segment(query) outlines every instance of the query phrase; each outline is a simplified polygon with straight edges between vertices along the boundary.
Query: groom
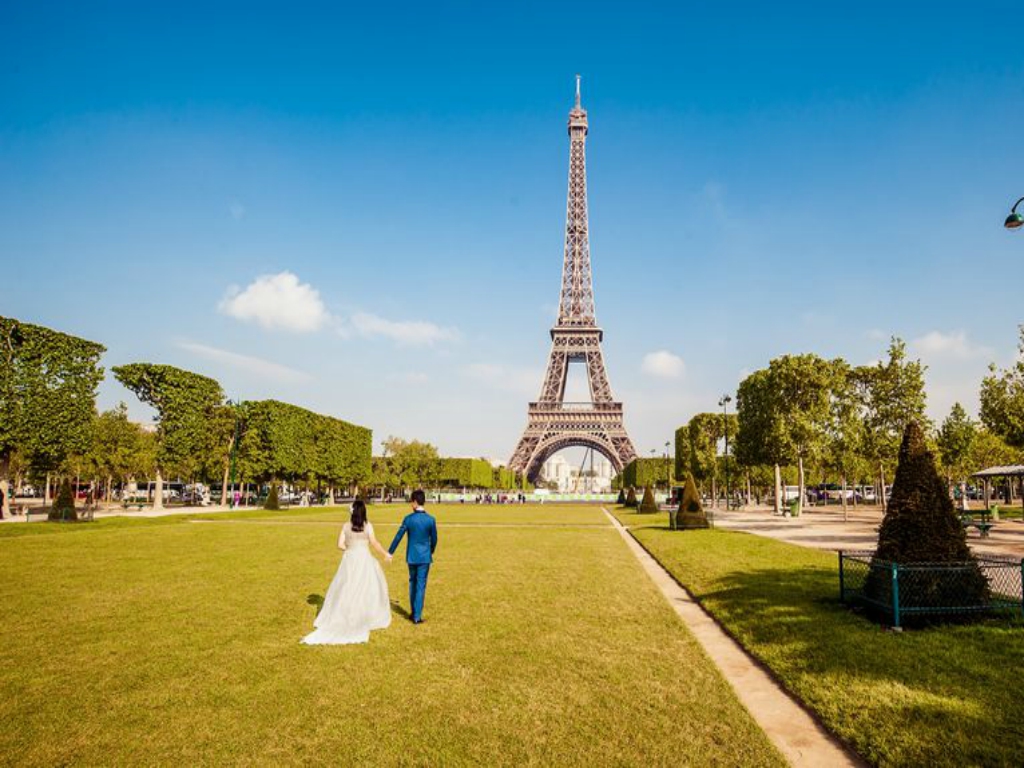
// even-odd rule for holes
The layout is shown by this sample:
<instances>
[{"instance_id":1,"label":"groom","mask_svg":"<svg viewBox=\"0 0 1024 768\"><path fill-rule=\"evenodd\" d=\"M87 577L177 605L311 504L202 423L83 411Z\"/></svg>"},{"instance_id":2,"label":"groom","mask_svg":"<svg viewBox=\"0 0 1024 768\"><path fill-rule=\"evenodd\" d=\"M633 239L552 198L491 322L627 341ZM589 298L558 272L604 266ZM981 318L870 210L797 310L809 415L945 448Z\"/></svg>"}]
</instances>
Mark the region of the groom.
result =
<instances>
[{"instance_id":1,"label":"groom","mask_svg":"<svg viewBox=\"0 0 1024 768\"><path fill-rule=\"evenodd\" d=\"M393 555L404 535L408 532L407 553L407 562L409 570L410 604L413 624L423 623L422 615L427 579L434 551L438 540L436 520L422 508L425 501L424 490L415 490L412 495L413 512L406 516L389 548L389 552Z\"/></svg>"}]
</instances>

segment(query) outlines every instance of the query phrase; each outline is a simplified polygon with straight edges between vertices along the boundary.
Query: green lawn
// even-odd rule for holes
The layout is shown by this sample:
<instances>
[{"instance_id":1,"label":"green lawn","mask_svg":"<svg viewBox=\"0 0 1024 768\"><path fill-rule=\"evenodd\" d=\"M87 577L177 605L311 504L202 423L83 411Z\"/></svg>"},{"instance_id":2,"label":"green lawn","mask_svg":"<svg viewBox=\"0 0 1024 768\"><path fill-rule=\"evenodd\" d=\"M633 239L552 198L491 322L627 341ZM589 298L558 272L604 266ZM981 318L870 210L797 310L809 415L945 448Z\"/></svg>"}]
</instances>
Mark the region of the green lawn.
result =
<instances>
[{"instance_id":1,"label":"green lawn","mask_svg":"<svg viewBox=\"0 0 1024 768\"><path fill-rule=\"evenodd\" d=\"M1004 620L971 626L934 628L897 634L884 631L838 604L837 556L752 535L719 530L676 532L666 530L663 519L659 527L633 527L634 536L751 652L762 661L834 731L874 764L911 766L1024 765L1024 626ZM645 517L618 512L626 524L642 525Z\"/></svg>"},{"instance_id":2,"label":"green lawn","mask_svg":"<svg viewBox=\"0 0 1024 768\"><path fill-rule=\"evenodd\" d=\"M192 522L185 516L148 520L105 520L90 524L17 523L0 526L0 702L0 764L315 764L782 765L782 761L693 640L596 507L438 507L441 541L427 596L424 626L405 621L406 571L398 561L387 569L393 599L399 600L394 623L362 646L308 648L299 644L314 618L306 596L324 591L337 565L338 510L210 517L224 522ZM386 539L403 509L370 509Z\"/></svg>"}]
</instances>

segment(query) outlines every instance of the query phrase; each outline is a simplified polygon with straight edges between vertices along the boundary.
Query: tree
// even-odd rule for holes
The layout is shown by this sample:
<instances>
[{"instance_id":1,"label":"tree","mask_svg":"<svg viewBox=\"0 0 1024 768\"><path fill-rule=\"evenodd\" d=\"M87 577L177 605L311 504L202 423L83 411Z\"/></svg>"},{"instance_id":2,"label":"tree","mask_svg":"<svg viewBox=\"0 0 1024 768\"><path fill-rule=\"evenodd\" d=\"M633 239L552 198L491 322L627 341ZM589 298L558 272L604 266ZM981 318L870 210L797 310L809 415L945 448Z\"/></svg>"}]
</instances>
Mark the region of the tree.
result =
<instances>
[{"instance_id":1,"label":"tree","mask_svg":"<svg viewBox=\"0 0 1024 768\"><path fill-rule=\"evenodd\" d=\"M11 318L0 317L0 487L4 498L0 516L9 514L11 460L16 453L23 455L37 473L53 471L72 453L84 453L88 447L94 414L96 393L104 372L98 363L105 348L99 344Z\"/></svg>"},{"instance_id":2,"label":"tree","mask_svg":"<svg viewBox=\"0 0 1024 768\"><path fill-rule=\"evenodd\" d=\"M774 468L774 504L776 515L781 513L781 465L789 461L778 400L773 393L774 383L769 370L763 368L747 376L740 384L737 391L737 410L738 424L734 451L738 464L747 467L762 465Z\"/></svg>"},{"instance_id":3,"label":"tree","mask_svg":"<svg viewBox=\"0 0 1024 768\"><path fill-rule=\"evenodd\" d=\"M883 509L886 505L885 494L886 465L890 466L897 456L902 436L907 425L913 420L927 426L924 410L926 399L923 376L925 368L919 360L911 361L907 359L905 342L894 336L890 343L888 361L856 369L853 374L864 407L865 435L865 452L876 464L879 473L880 493Z\"/></svg>"},{"instance_id":4,"label":"tree","mask_svg":"<svg viewBox=\"0 0 1024 768\"><path fill-rule=\"evenodd\" d=\"M949 416L944 420L937 437L937 441L942 464L946 471L949 484L959 483L961 491L961 497L966 509L966 479L971 470L970 462L973 445L977 435L977 426L959 403L954 403Z\"/></svg>"},{"instance_id":5,"label":"tree","mask_svg":"<svg viewBox=\"0 0 1024 768\"><path fill-rule=\"evenodd\" d=\"M980 418L985 427L1013 448L1024 449L1024 325L1019 327L1018 358L1011 368L999 371L993 363L989 367L989 375L983 379L980 392Z\"/></svg>"},{"instance_id":6,"label":"tree","mask_svg":"<svg viewBox=\"0 0 1024 768\"><path fill-rule=\"evenodd\" d=\"M97 473L105 479L108 501L111 485L114 481L123 482L147 470L147 458L145 454L145 440L140 426L129 421L126 403L121 402L113 409L104 412L96 416L93 432L93 440L89 452L89 461Z\"/></svg>"},{"instance_id":7,"label":"tree","mask_svg":"<svg viewBox=\"0 0 1024 768\"><path fill-rule=\"evenodd\" d=\"M832 360L832 377L827 420L825 429L824 464L839 475L841 483L841 500L845 521L848 513L847 485L849 477L861 474L864 467L863 452L865 437L862 409L850 367L843 359Z\"/></svg>"},{"instance_id":8,"label":"tree","mask_svg":"<svg viewBox=\"0 0 1024 768\"><path fill-rule=\"evenodd\" d=\"M708 528L709 524L692 474L687 473L686 479L679 507L675 512L675 529L682 530Z\"/></svg>"},{"instance_id":9,"label":"tree","mask_svg":"<svg viewBox=\"0 0 1024 768\"><path fill-rule=\"evenodd\" d=\"M220 437L217 431L210 428L217 409L223 405L224 395L219 383L210 378L167 365L136 363L112 368L115 377L141 400L157 410L158 430L158 444L154 509L163 507L163 472L175 471L188 477L197 473L212 450L214 440Z\"/></svg>"},{"instance_id":10,"label":"tree","mask_svg":"<svg viewBox=\"0 0 1024 768\"><path fill-rule=\"evenodd\" d=\"M629 486L627 493L625 504L626 508L637 508L637 503L638 505L635 489L633 486Z\"/></svg>"},{"instance_id":11,"label":"tree","mask_svg":"<svg viewBox=\"0 0 1024 768\"><path fill-rule=\"evenodd\" d=\"M801 514L805 491L805 462L819 456L823 449L829 414L830 398L836 366L813 354L787 355L769 362L769 375L773 385L772 394L776 401L775 409L781 421L781 434L785 447L782 452L795 457L798 469L798 489L797 514Z\"/></svg>"},{"instance_id":12,"label":"tree","mask_svg":"<svg viewBox=\"0 0 1024 768\"><path fill-rule=\"evenodd\" d=\"M701 485L705 482L710 482L712 505L717 505L718 443L724 434L722 415L714 413L699 413L692 417L688 424L690 465L688 470Z\"/></svg>"}]
</instances>

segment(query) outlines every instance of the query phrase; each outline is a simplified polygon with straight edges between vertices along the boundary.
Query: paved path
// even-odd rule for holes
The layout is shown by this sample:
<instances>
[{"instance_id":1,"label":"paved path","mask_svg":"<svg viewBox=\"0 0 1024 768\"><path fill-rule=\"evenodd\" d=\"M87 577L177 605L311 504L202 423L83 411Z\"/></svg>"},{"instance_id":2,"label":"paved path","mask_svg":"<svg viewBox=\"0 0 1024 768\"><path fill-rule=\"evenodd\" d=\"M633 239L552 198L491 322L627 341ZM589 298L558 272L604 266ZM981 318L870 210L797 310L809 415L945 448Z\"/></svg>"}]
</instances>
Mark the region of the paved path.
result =
<instances>
[{"instance_id":1,"label":"paved path","mask_svg":"<svg viewBox=\"0 0 1024 768\"><path fill-rule=\"evenodd\" d=\"M883 516L879 509L850 511L845 523L841 509L808 507L800 518L787 518L774 515L770 508L751 508L726 512L719 510L715 516L715 527L748 532L804 546L828 550L874 549L877 542L877 530ZM1024 558L1024 522L1017 519L998 521L985 539L973 528L968 531L968 544L978 553L1006 555Z\"/></svg>"},{"instance_id":2,"label":"paved path","mask_svg":"<svg viewBox=\"0 0 1024 768\"><path fill-rule=\"evenodd\" d=\"M603 510L650 577L735 691L741 702L791 765L821 768L835 766L858 766L863 764L847 751L791 697L714 621L672 577L632 536L611 514Z\"/></svg>"}]
</instances>

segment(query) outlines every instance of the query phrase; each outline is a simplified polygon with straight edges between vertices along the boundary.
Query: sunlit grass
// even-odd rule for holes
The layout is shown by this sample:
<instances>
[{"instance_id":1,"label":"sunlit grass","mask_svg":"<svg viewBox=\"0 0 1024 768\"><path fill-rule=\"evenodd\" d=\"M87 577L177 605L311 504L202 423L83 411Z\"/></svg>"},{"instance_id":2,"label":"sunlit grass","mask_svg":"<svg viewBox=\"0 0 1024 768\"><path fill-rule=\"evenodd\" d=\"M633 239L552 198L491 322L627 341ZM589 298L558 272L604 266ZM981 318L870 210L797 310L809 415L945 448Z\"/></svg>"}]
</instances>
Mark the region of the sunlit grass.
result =
<instances>
[{"instance_id":1,"label":"sunlit grass","mask_svg":"<svg viewBox=\"0 0 1024 768\"><path fill-rule=\"evenodd\" d=\"M374 633L368 645L310 648L299 644L314 618L306 596L324 591L339 561L335 542L344 510L303 511L315 524L280 514L213 524L175 517L144 521L116 519L81 525L15 524L2 528L40 527L54 535L10 536L0 542L0 700L9 704L0 722L0 763L31 765L152 763L184 765L234 763L607 765L611 764L778 765L780 759L615 533L597 507L437 508L439 519L464 523L531 520L537 527L444 526L427 596L426 625L412 626L397 607L391 629ZM406 569L398 560L387 569L392 598L406 605ZM391 527L404 510L374 508L370 518Z\"/></svg>"},{"instance_id":2,"label":"sunlit grass","mask_svg":"<svg viewBox=\"0 0 1024 768\"><path fill-rule=\"evenodd\" d=\"M1024 625L998 620L973 626L942 627L897 634L883 631L839 604L837 555L751 535L718 530L677 532L644 527L633 529L636 536L747 649L760 659L835 732L873 762L886 765L1024 765L1024 728L1020 716L1024 702Z\"/></svg>"}]
</instances>

